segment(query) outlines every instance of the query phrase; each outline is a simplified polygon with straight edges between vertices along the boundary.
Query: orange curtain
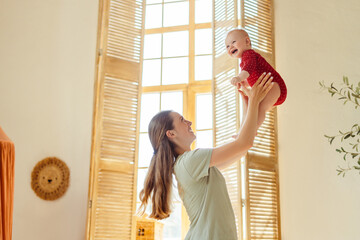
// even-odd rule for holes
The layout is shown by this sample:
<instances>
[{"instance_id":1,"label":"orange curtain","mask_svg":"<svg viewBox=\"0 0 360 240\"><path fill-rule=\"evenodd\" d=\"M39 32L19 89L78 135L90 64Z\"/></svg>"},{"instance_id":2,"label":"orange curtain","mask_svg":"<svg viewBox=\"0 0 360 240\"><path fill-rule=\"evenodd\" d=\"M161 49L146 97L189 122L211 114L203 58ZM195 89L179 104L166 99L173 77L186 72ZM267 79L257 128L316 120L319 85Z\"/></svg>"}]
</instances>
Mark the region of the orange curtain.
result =
<instances>
[{"instance_id":1,"label":"orange curtain","mask_svg":"<svg viewBox=\"0 0 360 240\"><path fill-rule=\"evenodd\" d=\"M14 189L14 172L15 150L14 143L9 139L0 127L0 182L0 236L0 240L12 240L13 211Z\"/></svg>"}]
</instances>

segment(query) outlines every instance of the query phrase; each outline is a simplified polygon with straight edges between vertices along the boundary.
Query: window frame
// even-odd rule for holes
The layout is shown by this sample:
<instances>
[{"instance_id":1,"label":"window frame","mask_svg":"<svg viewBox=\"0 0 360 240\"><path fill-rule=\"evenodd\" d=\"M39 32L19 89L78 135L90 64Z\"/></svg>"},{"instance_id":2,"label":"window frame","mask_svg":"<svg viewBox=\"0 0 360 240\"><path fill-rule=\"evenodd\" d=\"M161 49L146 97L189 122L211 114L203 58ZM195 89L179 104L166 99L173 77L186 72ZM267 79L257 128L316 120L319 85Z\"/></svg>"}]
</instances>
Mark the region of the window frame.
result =
<instances>
[{"instance_id":1,"label":"window frame","mask_svg":"<svg viewBox=\"0 0 360 240\"><path fill-rule=\"evenodd\" d=\"M212 94L212 78L207 80L195 80L195 56L212 56L212 52L209 54L199 54L195 55L195 31L199 29L208 29L212 30L212 22L204 23L195 23L195 0L189 0L189 25L185 25L166 27L146 29L144 36L151 34L161 34L161 39L163 40L163 34L180 31L188 31L189 39L189 51L187 56L189 61L189 83L180 84L162 85L162 78L159 85L155 86L143 86L141 89L141 94L152 93L160 93L172 91L182 91L183 95L183 116L188 120L192 122L194 127L196 124L196 95L199 94L208 93ZM174 203L181 203L182 208L181 215L181 239L184 239L189 228L190 223L185 209L181 201L177 201ZM169 57L163 57L162 52L160 58L150 58L153 59L161 59L161 69L163 59L167 59ZM162 1L162 10L164 15L164 1ZM192 143L191 148L195 149L195 142ZM138 169L147 169L147 167L138 167ZM197 130L193 128L195 135ZM137 197L137 204L139 203L139 199ZM162 42L161 50L163 48L163 41ZM141 133L148 133L146 132L138 132Z\"/></svg>"}]
</instances>

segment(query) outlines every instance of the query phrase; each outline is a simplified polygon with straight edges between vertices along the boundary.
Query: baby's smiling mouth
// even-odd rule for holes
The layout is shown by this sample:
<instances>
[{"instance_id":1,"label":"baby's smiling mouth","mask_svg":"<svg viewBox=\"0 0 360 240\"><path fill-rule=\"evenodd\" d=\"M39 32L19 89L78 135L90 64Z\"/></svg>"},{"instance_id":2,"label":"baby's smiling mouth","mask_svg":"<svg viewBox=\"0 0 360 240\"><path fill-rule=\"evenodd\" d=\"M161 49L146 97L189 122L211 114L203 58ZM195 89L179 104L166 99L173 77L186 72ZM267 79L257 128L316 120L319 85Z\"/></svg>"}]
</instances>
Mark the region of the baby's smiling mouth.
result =
<instances>
[{"instance_id":1,"label":"baby's smiling mouth","mask_svg":"<svg viewBox=\"0 0 360 240\"><path fill-rule=\"evenodd\" d=\"M236 49L235 48L232 52L233 55L235 53L239 50Z\"/></svg>"}]
</instances>

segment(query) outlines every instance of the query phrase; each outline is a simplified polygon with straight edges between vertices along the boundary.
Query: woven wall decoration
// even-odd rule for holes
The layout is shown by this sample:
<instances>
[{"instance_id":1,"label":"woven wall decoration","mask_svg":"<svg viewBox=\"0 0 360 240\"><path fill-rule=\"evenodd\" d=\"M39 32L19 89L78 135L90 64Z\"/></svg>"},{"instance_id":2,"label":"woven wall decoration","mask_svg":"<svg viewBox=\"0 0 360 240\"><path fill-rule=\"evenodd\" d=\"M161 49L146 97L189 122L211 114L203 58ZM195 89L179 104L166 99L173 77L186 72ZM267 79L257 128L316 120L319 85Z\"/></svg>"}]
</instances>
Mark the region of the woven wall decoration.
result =
<instances>
[{"instance_id":1,"label":"woven wall decoration","mask_svg":"<svg viewBox=\"0 0 360 240\"><path fill-rule=\"evenodd\" d=\"M44 159L37 163L32 172L31 177L32 181L31 182L32 189L33 189L37 196L45 200L55 200L63 196L67 189L69 185L70 174L69 169L65 163L61 160L55 157L49 157Z\"/></svg>"}]
</instances>

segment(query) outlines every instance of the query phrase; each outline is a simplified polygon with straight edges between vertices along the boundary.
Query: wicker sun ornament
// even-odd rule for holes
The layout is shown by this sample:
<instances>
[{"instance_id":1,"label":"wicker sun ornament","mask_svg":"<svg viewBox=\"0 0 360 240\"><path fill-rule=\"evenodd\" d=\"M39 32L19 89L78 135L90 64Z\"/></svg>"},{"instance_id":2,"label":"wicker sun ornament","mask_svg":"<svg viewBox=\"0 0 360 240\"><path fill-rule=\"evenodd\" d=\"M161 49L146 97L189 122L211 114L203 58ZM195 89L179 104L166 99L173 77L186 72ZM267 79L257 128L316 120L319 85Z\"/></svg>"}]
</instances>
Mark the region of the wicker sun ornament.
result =
<instances>
[{"instance_id":1,"label":"wicker sun ornament","mask_svg":"<svg viewBox=\"0 0 360 240\"><path fill-rule=\"evenodd\" d=\"M67 189L69 185L69 181L70 175L69 169L65 163L59 159L55 157L49 157L44 159L37 163L32 172L31 177L32 178L31 185L33 189L37 196L45 200L55 200L63 196Z\"/></svg>"}]
</instances>

